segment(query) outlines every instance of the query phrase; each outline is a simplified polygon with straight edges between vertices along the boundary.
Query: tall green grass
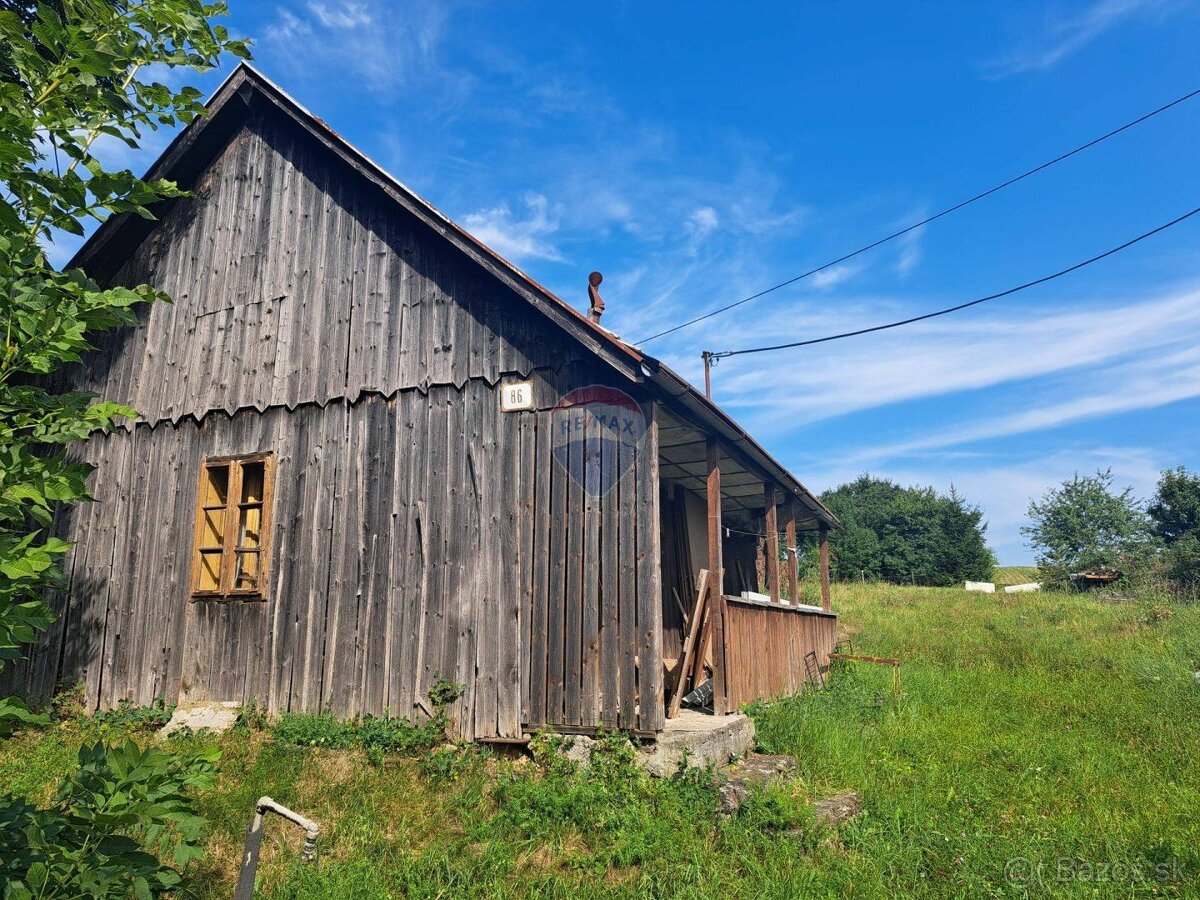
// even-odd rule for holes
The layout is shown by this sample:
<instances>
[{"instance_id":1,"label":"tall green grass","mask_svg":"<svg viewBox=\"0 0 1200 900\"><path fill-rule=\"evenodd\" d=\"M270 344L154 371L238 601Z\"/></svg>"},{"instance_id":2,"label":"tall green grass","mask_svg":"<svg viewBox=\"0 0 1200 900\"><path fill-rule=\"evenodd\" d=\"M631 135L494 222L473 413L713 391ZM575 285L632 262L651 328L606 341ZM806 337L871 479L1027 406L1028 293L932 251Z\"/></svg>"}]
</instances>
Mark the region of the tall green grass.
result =
<instances>
[{"instance_id":1,"label":"tall green grass","mask_svg":"<svg viewBox=\"0 0 1200 900\"><path fill-rule=\"evenodd\" d=\"M796 756L797 778L752 798L735 816L715 816L716 791L703 772L661 782L648 779L633 766L619 741L609 741L599 765L576 773L545 755L538 761L476 749L396 754L297 746L247 729L223 738L219 786L201 801L211 823L207 856L190 874L188 897L229 897L254 800L264 793L317 819L326 828L317 865L298 864L299 835L278 820L269 821L261 875L261 896L270 898L483 897L862 897L1195 896L1200 875L1200 684L1200 609L1052 594L986 595L953 590L850 585L835 587L835 605L856 653L901 657L903 694L893 695L890 669L848 662L832 671L829 690L752 708L762 750ZM70 762L77 729L61 728L0 743L0 789L42 796ZM864 814L832 832L813 822L807 800L847 788L863 795Z\"/></svg>"}]
</instances>

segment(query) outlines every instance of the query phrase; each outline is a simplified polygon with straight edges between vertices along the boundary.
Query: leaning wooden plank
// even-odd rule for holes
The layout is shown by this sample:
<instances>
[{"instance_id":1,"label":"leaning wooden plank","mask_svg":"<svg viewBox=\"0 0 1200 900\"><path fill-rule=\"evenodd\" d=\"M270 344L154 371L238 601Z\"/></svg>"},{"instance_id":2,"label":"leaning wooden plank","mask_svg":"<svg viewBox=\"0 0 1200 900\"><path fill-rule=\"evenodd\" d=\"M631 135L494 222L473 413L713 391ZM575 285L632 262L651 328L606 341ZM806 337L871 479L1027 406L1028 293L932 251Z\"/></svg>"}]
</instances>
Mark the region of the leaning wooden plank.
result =
<instances>
[{"instance_id":1,"label":"leaning wooden plank","mask_svg":"<svg viewBox=\"0 0 1200 900\"><path fill-rule=\"evenodd\" d=\"M678 713L683 693L686 686L685 675L688 671L699 635L701 623L707 619L709 584L709 571L701 568L696 601L683 644L683 653L674 673L669 695L666 718L674 718Z\"/></svg>"},{"instance_id":2,"label":"leaning wooden plank","mask_svg":"<svg viewBox=\"0 0 1200 900\"><path fill-rule=\"evenodd\" d=\"M712 595L705 604L704 615L700 631L699 641L694 654L691 675L693 685L697 686L703 682L705 667L711 667L712 661L714 635L716 628L716 618L718 597L716 596L717 586L721 581L718 573L718 577L709 577L708 593Z\"/></svg>"}]
</instances>

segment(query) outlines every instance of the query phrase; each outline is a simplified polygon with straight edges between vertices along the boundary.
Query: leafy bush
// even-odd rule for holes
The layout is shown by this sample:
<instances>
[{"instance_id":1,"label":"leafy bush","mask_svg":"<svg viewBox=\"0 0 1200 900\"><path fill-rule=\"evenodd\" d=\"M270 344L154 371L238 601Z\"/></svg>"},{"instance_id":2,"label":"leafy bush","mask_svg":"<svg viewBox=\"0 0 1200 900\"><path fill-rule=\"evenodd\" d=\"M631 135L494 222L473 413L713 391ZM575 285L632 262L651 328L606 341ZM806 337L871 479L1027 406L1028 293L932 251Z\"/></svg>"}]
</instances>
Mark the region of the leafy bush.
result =
<instances>
[{"instance_id":1,"label":"leafy bush","mask_svg":"<svg viewBox=\"0 0 1200 900\"><path fill-rule=\"evenodd\" d=\"M149 706L137 707L128 699L121 699L115 709L97 711L88 722L99 731L116 731L124 733L159 730L169 722L175 710L175 704L168 704L162 697L154 699Z\"/></svg>"},{"instance_id":2,"label":"leafy bush","mask_svg":"<svg viewBox=\"0 0 1200 900\"><path fill-rule=\"evenodd\" d=\"M178 870L201 854L200 837L206 821L195 813L189 791L212 787L218 750L210 749L186 756L152 748L142 749L129 740L119 747L106 747L100 743L80 748L77 770L61 784L50 807L41 810L21 798L0 795L0 877L6 900L37 897L144 898L161 896L178 885L181 878Z\"/></svg>"},{"instance_id":3,"label":"leafy bush","mask_svg":"<svg viewBox=\"0 0 1200 900\"><path fill-rule=\"evenodd\" d=\"M49 706L51 716L57 721L64 722L73 721L87 716L86 687L81 681L68 685L60 686L55 695L51 698Z\"/></svg>"},{"instance_id":4,"label":"leafy bush","mask_svg":"<svg viewBox=\"0 0 1200 900\"><path fill-rule=\"evenodd\" d=\"M83 358L95 333L136 323L135 305L167 298L148 285L102 287L79 269L57 271L44 250L59 231L84 236L84 222L127 212L151 218L154 202L182 195L176 184L165 180L143 181L127 170L109 171L93 151L102 135L136 148L147 130L189 122L204 111L195 87L172 88L145 76L159 68L211 69L225 51L247 57L247 47L209 19L224 13L224 6L192 0L147 0L138 4L61 0L55 3L3 3L0 13L0 182L5 188L0 204L0 328L6 336L0 362L0 581L0 667L21 657L21 649L54 619L46 595L63 584L60 561L70 544L53 534L55 507L89 498L86 481L92 467L67 456L68 445L113 426L118 417L136 418L136 411L83 392L54 393L41 378Z\"/></svg>"},{"instance_id":5,"label":"leafy bush","mask_svg":"<svg viewBox=\"0 0 1200 900\"><path fill-rule=\"evenodd\" d=\"M340 720L330 714L293 713L284 715L269 729L275 740L289 744L337 749L359 747L371 753L418 753L428 751L443 740L450 720L445 709L462 694L463 687L445 679L437 679L428 692L434 705L434 715L424 722L416 724L404 717L366 715L360 718Z\"/></svg>"},{"instance_id":6,"label":"leafy bush","mask_svg":"<svg viewBox=\"0 0 1200 900\"><path fill-rule=\"evenodd\" d=\"M8 737L16 731L26 727L43 726L50 723L49 717L32 711L23 701L15 697L0 698L0 738Z\"/></svg>"}]
</instances>

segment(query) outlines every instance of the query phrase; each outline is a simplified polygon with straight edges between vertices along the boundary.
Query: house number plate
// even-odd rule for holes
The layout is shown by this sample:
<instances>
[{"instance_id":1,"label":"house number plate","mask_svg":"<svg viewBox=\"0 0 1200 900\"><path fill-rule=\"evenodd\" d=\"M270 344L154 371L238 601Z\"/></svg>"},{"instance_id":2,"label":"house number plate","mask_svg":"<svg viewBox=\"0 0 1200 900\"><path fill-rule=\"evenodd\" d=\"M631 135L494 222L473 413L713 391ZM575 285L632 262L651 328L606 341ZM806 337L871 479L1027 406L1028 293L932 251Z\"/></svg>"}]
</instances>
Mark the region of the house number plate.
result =
<instances>
[{"instance_id":1,"label":"house number plate","mask_svg":"<svg viewBox=\"0 0 1200 900\"><path fill-rule=\"evenodd\" d=\"M534 409L532 382L524 382L504 383L501 388L501 407L502 413Z\"/></svg>"}]
</instances>

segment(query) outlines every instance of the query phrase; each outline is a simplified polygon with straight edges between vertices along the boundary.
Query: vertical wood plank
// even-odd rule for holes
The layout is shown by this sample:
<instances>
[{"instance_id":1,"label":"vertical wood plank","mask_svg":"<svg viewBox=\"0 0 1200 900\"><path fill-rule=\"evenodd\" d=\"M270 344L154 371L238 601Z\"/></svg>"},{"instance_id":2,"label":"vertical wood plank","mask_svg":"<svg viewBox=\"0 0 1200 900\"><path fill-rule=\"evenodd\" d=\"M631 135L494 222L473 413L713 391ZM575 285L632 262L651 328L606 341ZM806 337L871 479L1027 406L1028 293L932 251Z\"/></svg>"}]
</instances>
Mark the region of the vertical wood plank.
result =
<instances>
[{"instance_id":1,"label":"vertical wood plank","mask_svg":"<svg viewBox=\"0 0 1200 900\"><path fill-rule=\"evenodd\" d=\"M830 576L829 567L829 559L828 524L822 523L820 527L819 538L819 559L821 592L823 609L827 611L831 610Z\"/></svg>"},{"instance_id":2,"label":"vertical wood plank","mask_svg":"<svg viewBox=\"0 0 1200 900\"><path fill-rule=\"evenodd\" d=\"M558 409L547 415L552 435L548 440L552 462L551 514L548 533L550 544L550 576L547 597L549 616L547 651L547 723L566 724L567 665L566 661L568 590L570 501L569 448L561 430L569 432L571 411Z\"/></svg>"},{"instance_id":3,"label":"vertical wood plank","mask_svg":"<svg viewBox=\"0 0 1200 900\"><path fill-rule=\"evenodd\" d=\"M709 436L706 440L706 509L708 556L711 588L710 611L712 618L712 640L714 712L719 715L731 710L728 699L729 683L727 650L727 642L725 634L726 605L723 573L724 567L722 540L722 520L720 462L719 446L715 438Z\"/></svg>"},{"instance_id":4,"label":"vertical wood plank","mask_svg":"<svg viewBox=\"0 0 1200 900\"><path fill-rule=\"evenodd\" d=\"M638 525L638 638L639 725L643 730L660 731L665 721L661 643L661 573L658 446L658 427L657 404L653 401L643 406L647 426L645 437L639 449L637 463L639 516Z\"/></svg>"},{"instance_id":5,"label":"vertical wood plank","mask_svg":"<svg viewBox=\"0 0 1200 900\"><path fill-rule=\"evenodd\" d=\"M778 604L781 599L777 510L777 493L774 484L767 482L764 487L764 518L766 569L769 591L772 602Z\"/></svg>"},{"instance_id":6,"label":"vertical wood plank","mask_svg":"<svg viewBox=\"0 0 1200 900\"><path fill-rule=\"evenodd\" d=\"M795 604L800 603L799 592L796 517L795 501L788 502L785 526L785 538L787 546L788 576L788 598L790 603Z\"/></svg>"},{"instance_id":7,"label":"vertical wood plank","mask_svg":"<svg viewBox=\"0 0 1200 900\"><path fill-rule=\"evenodd\" d=\"M552 487L555 464L551 454L551 413L539 411L536 415L536 493L534 513L533 609L530 624L530 663L528 674L530 704L527 724L534 729L548 723L547 700L548 659L553 642L549 608L556 593L551 590L552 522Z\"/></svg>"},{"instance_id":8,"label":"vertical wood plank","mask_svg":"<svg viewBox=\"0 0 1200 900\"><path fill-rule=\"evenodd\" d=\"M615 727L619 720L620 676L620 595L621 587L619 565L620 537L620 445L624 442L604 429L600 446L600 467L603 492L601 497L600 552L600 651L601 685L600 720L605 726Z\"/></svg>"},{"instance_id":9,"label":"vertical wood plank","mask_svg":"<svg viewBox=\"0 0 1200 900\"><path fill-rule=\"evenodd\" d=\"M607 430L595 415L587 415L584 430L585 439L583 477L583 534L584 538L581 619L581 696L580 725L594 725L600 721L601 698L600 649L600 596L602 563L600 553L602 504L601 489L602 468L601 445L602 431Z\"/></svg>"},{"instance_id":10,"label":"vertical wood plank","mask_svg":"<svg viewBox=\"0 0 1200 900\"><path fill-rule=\"evenodd\" d=\"M565 447L569 459L567 483L568 498L565 524L568 538L565 604L566 608L564 646L566 656L564 693L565 723L576 726L582 725L582 668L584 587L583 574L585 538L584 529L584 490L581 482L586 464L586 436L584 430L585 410L577 407L568 411L570 432Z\"/></svg>"},{"instance_id":11,"label":"vertical wood plank","mask_svg":"<svg viewBox=\"0 0 1200 900\"><path fill-rule=\"evenodd\" d=\"M619 577L618 617L620 633L618 666L619 726L629 730L637 725L636 709L638 686L636 659L638 645L637 614L640 585L637 579L638 536L640 527L641 512L638 502L638 483L636 467L640 449L624 441L620 441L618 446L619 466L622 474L616 489L616 504L618 509Z\"/></svg>"}]
</instances>

